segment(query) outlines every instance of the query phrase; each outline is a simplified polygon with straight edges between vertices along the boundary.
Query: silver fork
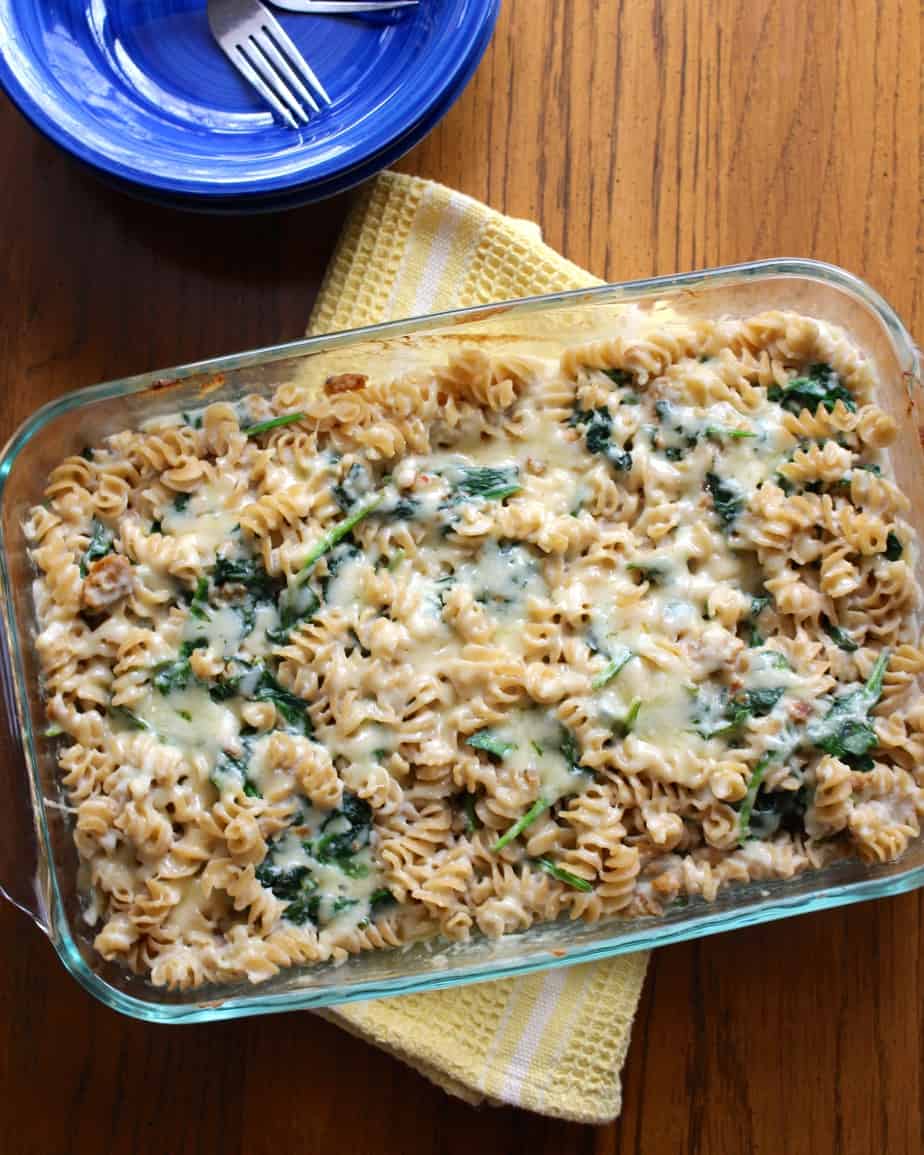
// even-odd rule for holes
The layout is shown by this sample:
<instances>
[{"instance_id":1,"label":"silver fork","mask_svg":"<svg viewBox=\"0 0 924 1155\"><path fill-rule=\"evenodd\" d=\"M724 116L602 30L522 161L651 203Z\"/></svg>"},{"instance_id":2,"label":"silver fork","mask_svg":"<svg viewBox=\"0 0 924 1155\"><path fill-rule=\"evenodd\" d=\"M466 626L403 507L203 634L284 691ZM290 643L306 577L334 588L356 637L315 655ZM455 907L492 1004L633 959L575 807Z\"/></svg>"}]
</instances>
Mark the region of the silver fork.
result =
<instances>
[{"instance_id":1,"label":"silver fork","mask_svg":"<svg viewBox=\"0 0 924 1155\"><path fill-rule=\"evenodd\" d=\"M259 0L208 0L208 17L211 30L219 45L234 66L288 125L295 128L308 122L311 112L320 112L319 102L329 106L331 100L323 85L278 21Z\"/></svg>"},{"instance_id":2,"label":"silver fork","mask_svg":"<svg viewBox=\"0 0 924 1155\"><path fill-rule=\"evenodd\" d=\"M360 13L384 13L396 9L417 6L419 0L269 0L274 6L301 13L348 15Z\"/></svg>"}]
</instances>

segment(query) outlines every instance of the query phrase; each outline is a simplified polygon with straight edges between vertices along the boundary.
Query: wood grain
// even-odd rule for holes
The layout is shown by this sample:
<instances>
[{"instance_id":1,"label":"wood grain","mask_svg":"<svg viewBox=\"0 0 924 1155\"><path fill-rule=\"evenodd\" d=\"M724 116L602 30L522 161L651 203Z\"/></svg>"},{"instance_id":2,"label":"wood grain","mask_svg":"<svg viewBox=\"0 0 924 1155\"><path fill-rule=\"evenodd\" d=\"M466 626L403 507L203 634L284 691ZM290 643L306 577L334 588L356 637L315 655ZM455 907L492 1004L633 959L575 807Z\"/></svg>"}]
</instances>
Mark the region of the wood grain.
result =
<instances>
[{"instance_id":1,"label":"wood grain","mask_svg":"<svg viewBox=\"0 0 924 1155\"><path fill-rule=\"evenodd\" d=\"M532 1155L724 1153L918 1153L924 1150L924 995L921 898L912 895L662 950L653 963L625 1072L623 1117L609 1128L591 1129L455 1102L391 1059L306 1014L203 1027L157 1028L123 1020L96 1004L66 975L47 943L12 908L0 906L0 1146L17 1155L307 1152L341 1150L417 1155L528 1152ZM623 279L773 255L806 255L840 263L872 281L919 335L924 329L922 131L922 7L915 0L506 0L494 42L469 89L437 130L400 165L540 222L550 243L598 274ZM130 201L108 190L51 148L3 104L0 114L0 338L4 436L41 402L81 384L299 335L345 211L346 198L274 217L232 221L185 216Z\"/></svg>"}]
</instances>

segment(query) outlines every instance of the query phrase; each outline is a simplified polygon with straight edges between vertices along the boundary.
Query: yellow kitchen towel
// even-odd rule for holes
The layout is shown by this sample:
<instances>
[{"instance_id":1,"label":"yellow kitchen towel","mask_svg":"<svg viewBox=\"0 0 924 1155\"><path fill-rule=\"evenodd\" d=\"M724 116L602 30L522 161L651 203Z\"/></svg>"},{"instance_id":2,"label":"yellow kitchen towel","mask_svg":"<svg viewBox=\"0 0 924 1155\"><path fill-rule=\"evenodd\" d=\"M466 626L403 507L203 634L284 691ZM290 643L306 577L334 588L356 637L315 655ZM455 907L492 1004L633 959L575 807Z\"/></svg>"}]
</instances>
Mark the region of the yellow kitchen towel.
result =
<instances>
[{"instance_id":1,"label":"yellow kitchen towel","mask_svg":"<svg viewBox=\"0 0 924 1155\"><path fill-rule=\"evenodd\" d=\"M620 1111L620 1074L647 965L645 953L460 988L353 1004L324 1012L325 1017L402 1059L449 1092L469 1101L505 1104L594 1125L612 1120ZM429 181L385 171L359 192L318 298L307 332L318 334L453 308L590 285L600 282L544 244L537 224L507 217L469 197Z\"/></svg>"}]
</instances>

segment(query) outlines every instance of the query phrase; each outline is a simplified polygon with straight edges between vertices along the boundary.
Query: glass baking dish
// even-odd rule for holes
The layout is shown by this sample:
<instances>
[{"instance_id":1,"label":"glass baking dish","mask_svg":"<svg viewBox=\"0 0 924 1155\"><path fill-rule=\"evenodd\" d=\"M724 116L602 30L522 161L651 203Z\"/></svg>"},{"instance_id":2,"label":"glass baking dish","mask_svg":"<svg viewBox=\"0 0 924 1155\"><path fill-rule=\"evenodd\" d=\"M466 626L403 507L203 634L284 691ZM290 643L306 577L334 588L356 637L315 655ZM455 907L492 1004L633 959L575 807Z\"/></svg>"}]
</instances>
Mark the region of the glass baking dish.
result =
<instances>
[{"instance_id":1,"label":"glass baking dish","mask_svg":"<svg viewBox=\"0 0 924 1155\"><path fill-rule=\"evenodd\" d=\"M69 394L39 410L9 441L0 459L0 566L3 624L3 695L9 722L5 734L3 827L0 831L0 888L46 932L65 966L95 997L124 1014L159 1022L190 1022L323 1006L525 974L538 969L584 962L825 908L907 891L924 883L924 838L914 843L900 861L873 867L850 861L786 881L728 888L711 905L697 900L657 918L543 925L510 937L453 944L429 942L398 950L366 953L343 964L288 970L260 985L238 984L176 993L161 989L94 954L91 929L83 920L76 885L78 861L56 773L54 742L46 737L34 643L36 625L30 586L32 577L22 525L26 509L41 500L48 472L58 461L109 434L150 417L250 393L268 393L283 380L319 381L368 359L382 376L437 363L462 344L488 342L495 348L554 352L559 345L598 338L629 308L639 308L667 321L677 313L701 317L741 314L777 307L796 309L842 325L876 360L882 384L880 404L897 418L901 433L892 455L898 482L912 502L912 523L924 535L924 459L917 422L921 387L919 353L895 312L868 285L838 268L810 261L779 259L497 304L310 339L95 386Z\"/></svg>"}]
</instances>

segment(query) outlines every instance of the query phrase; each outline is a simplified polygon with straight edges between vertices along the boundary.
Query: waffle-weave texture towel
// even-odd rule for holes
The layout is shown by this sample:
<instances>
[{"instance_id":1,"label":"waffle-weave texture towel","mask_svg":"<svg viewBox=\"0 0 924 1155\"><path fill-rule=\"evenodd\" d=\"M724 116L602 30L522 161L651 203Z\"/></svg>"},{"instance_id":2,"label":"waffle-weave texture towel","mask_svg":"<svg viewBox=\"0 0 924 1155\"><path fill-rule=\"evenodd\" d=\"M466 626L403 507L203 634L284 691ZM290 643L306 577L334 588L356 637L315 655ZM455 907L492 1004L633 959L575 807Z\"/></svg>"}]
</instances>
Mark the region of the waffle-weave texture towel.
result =
<instances>
[{"instance_id":1,"label":"waffle-weave texture towel","mask_svg":"<svg viewBox=\"0 0 924 1155\"><path fill-rule=\"evenodd\" d=\"M602 962L455 989L354 1004L324 1013L327 1018L404 1060L446 1090L470 1102L504 1103L584 1123L603 1123L620 1113L620 1076L648 958L639 954ZM387 320L599 283L543 243L538 225L502 215L471 198L431 182L386 171L364 188L354 205L316 303L308 331L313 334L342 330Z\"/></svg>"}]
</instances>

